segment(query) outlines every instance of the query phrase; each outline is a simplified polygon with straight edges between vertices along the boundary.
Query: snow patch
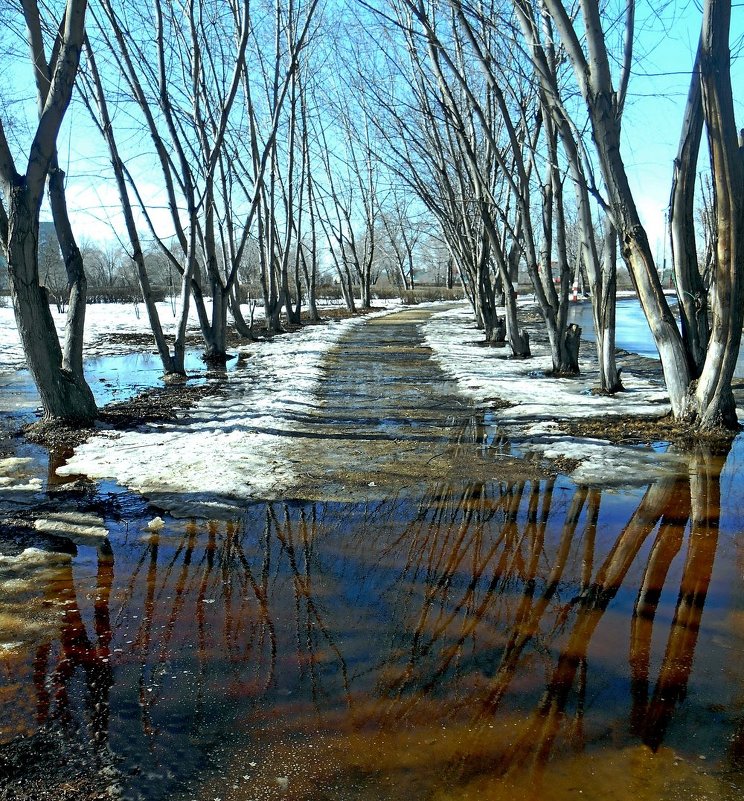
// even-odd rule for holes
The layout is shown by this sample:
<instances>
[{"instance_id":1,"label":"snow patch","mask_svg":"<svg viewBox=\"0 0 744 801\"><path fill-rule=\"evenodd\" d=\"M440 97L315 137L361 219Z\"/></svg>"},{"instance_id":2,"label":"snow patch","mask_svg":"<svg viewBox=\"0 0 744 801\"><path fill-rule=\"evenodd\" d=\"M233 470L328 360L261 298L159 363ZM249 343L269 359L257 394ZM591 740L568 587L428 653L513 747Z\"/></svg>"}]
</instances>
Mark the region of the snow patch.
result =
<instances>
[{"instance_id":1,"label":"snow patch","mask_svg":"<svg viewBox=\"0 0 744 801\"><path fill-rule=\"evenodd\" d=\"M678 458L641 448L615 446L607 441L560 436L561 422L570 419L622 416L663 416L671 410L664 386L623 371L623 381L626 391L613 396L596 395L590 390L599 383L597 366L583 359L581 376L573 378L550 378L545 375L553 368L548 347L537 343L531 345L533 357L525 360L511 359L509 349L484 348L477 343L482 334L473 326L472 313L467 306L433 315L423 328L424 338L443 370L457 381L459 390L485 406L496 396L514 405L493 411L494 423L516 442L521 450L551 459L560 457L580 460L580 464L570 476L576 483L633 486L641 485L684 467Z\"/></svg>"},{"instance_id":2,"label":"snow patch","mask_svg":"<svg viewBox=\"0 0 744 801\"><path fill-rule=\"evenodd\" d=\"M676 475L686 469L686 461L673 454L657 452L647 448L636 448L614 445L606 441L586 438L556 437L542 442L525 443L520 446L525 452L535 452L547 459L565 458L578 460L580 464L569 475L577 484L619 487L629 487L647 484L665 476Z\"/></svg>"},{"instance_id":3,"label":"snow patch","mask_svg":"<svg viewBox=\"0 0 744 801\"><path fill-rule=\"evenodd\" d=\"M38 475L35 461L31 458L19 457L0 458L0 500L17 504L28 504L34 502L36 493L43 490L43 481Z\"/></svg>"},{"instance_id":4,"label":"snow patch","mask_svg":"<svg viewBox=\"0 0 744 801\"><path fill-rule=\"evenodd\" d=\"M7 580L15 579L20 575L26 575L28 571L43 568L55 567L70 561L70 555L30 547L25 549L19 554L15 556L8 556L0 553L0 587Z\"/></svg>"},{"instance_id":5,"label":"snow patch","mask_svg":"<svg viewBox=\"0 0 744 801\"><path fill-rule=\"evenodd\" d=\"M514 406L499 411L499 420L505 424L523 424L535 421L556 421L574 418L629 415L662 416L669 412L670 408L664 387L623 371L623 382L627 391L613 396L594 395L590 389L598 384L598 372L590 366L582 365L582 374L575 378L545 378L552 366L548 347L540 344L531 344L533 357L525 360L509 358L509 348L498 349L481 347L476 341L483 336L472 326L472 312L465 307L434 314L424 327L424 338L443 370L455 378L461 391L482 403L495 396L510 401Z\"/></svg>"},{"instance_id":6,"label":"snow patch","mask_svg":"<svg viewBox=\"0 0 744 801\"><path fill-rule=\"evenodd\" d=\"M67 538L78 545L92 545L97 547L102 541L108 537L108 531L103 524L104 520L96 515L74 512L55 512L44 518L37 519L34 524L37 531Z\"/></svg>"},{"instance_id":7,"label":"snow patch","mask_svg":"<svg viewBox=\"0 0 744 801\"><path fill-rule=\"evenodd\" d=\"M69 461L57 471L59 475L86 475L92 478L110 478L142 494L174 516L233 517L246 500L278 497L292 484L295 473L291 456L303 427L312 425L316 389L322 374L322 358L346 331L367 319L391 313L388 309L371 315L304 328L295 333L240 350L251 357L228 375L225 396L206 397L175 423L151 425L144 430L124 432L113 441L103 432L79 447Z\"/></svg>"}]
</instances>

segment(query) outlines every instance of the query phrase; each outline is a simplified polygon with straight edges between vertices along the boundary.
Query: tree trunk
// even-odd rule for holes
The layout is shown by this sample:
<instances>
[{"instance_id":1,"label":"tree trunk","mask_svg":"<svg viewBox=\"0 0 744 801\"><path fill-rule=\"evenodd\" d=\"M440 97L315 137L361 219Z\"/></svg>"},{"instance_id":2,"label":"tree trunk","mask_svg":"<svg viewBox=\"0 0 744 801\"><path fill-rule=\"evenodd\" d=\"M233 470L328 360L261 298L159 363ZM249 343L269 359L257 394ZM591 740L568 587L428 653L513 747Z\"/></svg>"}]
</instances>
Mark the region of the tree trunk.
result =
<instances>
[{"instance_id":1,"label":"tree trunk","mask_svg":"<svg viewBox=\"0 0 744 801\"><path fill-rule=\"evenodd\" d=\"M135 264L139 283L151 328L165 375L180 373L168 346L153 297L151 288L127 187L123 163L120 157L106 98L103 88L92 48L86 36L86 47L90 78L100 117L100 129L108 147L126 227L132 249L131 257ZM89 109L93 115L93 105L86 100ZM186 375L181 364L180 375Z\"/></svg>"},{"instance_id":2,"label":"tree trunk","mask_svg":"<svg viewBox=\"0 0 744 801\"><path fill-rule=\"evenodd\" d=\"M0 175L5 205L0 204L0 237L7 257L10 286L18 332L22 342L28 366L39 391L45 418L84 423L92 421L97 413L94 397L83 376L82 361L82 345L86 283L71 232L63 229L66 219L61 178L53 185L51 196L58 228L64 235L61 245L64 250L72 294L69 319L70 327L63 355L49 306L48 293L39 283L39 215L44 186L51 170L56 168L56 142L71 96L78 68L83 39L86 4L85 0L67 0L51 62L47 62L42 31L42 19L36 2L22 3L35 76L39 113L38 124L29 149L26 174L20 174L16 169L3 124L0 119Z\"/></svg>"},{"instance_id":3,"label":"tree trunk","mask_svg":"<svg viewBox=\"0 0 744 801\"><path fill-rule=\"evenodd\" d=\"M486 324L485 331L485 341L490 344L497 345L502 345L506 343L506 322L505 318L501 318L494 314L494 318Z\"/></svg>"},{"instance_id":4,"label":"tree trunk","mask_svg":"<svg viewBox=\"0 0 744 801\"><path fill-rule=\"evenodd\" d=\"M516 292L514 292L511 283L508 279L508 275L505 270L505 265L500 265L506 289L505 318L506 326L506 335L514 358L518 358L522 359L531 357L531 352L529 344L529 335L527 331L520 332L518 324L517 313Z\"/></svg>"},{"instance_id":5,"label":"tree trunk","mask_svg":"<svg viewBox=\"0 0 744 801\"><path fill-rule=\"evenodd\" d=\"M208 363L216 365L223 365L227 362L226 345L227 313L229 302L229 290L224 287L220 281L214 281L212 285L212 309L211 322L206 340L204 359Z\"/></svg>"},{"instance_id":6,"label":"tree trunk","mask_svg":"<svg viewBox=\"0 0 744 801\"><path fill-rule=\"evenodd\" d=\"M8 203L8 272L17 328L24 348L28 366L39 392L46 421L54 419L80 423L89 423L97 416L97 409L93 395L82 374L63 365L63 356L50 309L47 292L38 282L38 208L31 208L27 190L23 187L15 187Z\"/></svg>"},{"instance_id":7,"label":"tree trunk","mask_svg":"<svg viewBox=\"0 0 744 801\"><path fill-rule=\"evenodd\" d=\"M612 394L623 390L615 357L616 305L616 266L617 236L614 228L608 221L605 237L605 249L600 281L595 282L592 300L599 366L600 390L604 393ZM598 291L599 297L593 295Z\"/></svg>"},{"instance_id":8,"label":"tree trunk","mask_svg":"<svg viewBox=\"0 0 744 801\"><path fill-rule=\"evenodd\" d=\"M348 311L356 313L356 308L353 283L348 266L344 263L343 268L339 267L339 276L342 292Z\"/></svg>"},{"instance_id":9,"label":"tree trunk","mask_svg":"<svg viewBox=\"0 0 744 801\"><path fill-rule=\"evenodd\" d=\"M673 412L676 418L686 417L689 412L688 392L690 376L685 349L675 320L664 295L645 230L642 226L630 188L620 151L619 128L612 109L613 105L609 97L600 93L590 106L593 134L612 207L615 225L621 238L622 253L632 278L659 354Z\"/></svg>"},{"instance_id":10,"label":"tree trunk","mask_svg":"<svg viewBox=\"0 0 744 801\"><path fill-rule=\"evenodd\" d=\"M560 351L560 362L558 374L563 375L578 375L580 371L579 368L579 351L582 328L575 324L569 324L562 333L562 337Z\"/></svg>"},{"instance_id":11,"label":"tree trunk","mask_svg":"<svg viewBox=\"0 0 744 801\"><path fill-rule=\"evenodd\" d=\"M744 308L744 165L736 128L730 74L729 36L731 9L730 0L706 0L701 40L701 71L703 102L711 158L717 234L717 260L716 291L711 304L712 325L709 344L703 369L694 391L694 409L701 429L710 429L722 426L735 430L738 424L731 384L740 346Z\"/></svg>"},{"instance_id":12,"label":"tree trunk","mask_svg":"<svg viewBox=\"0 0 744 801\"><path fill-rule=\"evenodd\" d=\"M83 353L84 331L87 296L87 281L84 269L82 256L75 240L69 220L64 188L64 173L58 166L56 152L50 167L48 183L49 198L57 237L64 260L67 277L68 304L63 351L63 368L71 372L79 380L84 381L83 362Z\"/></svg>"},{"instance_id":13,"label":"tree trunk","mask_svg":"<svg viewBox=\"0 0 744 801\"><path fill-rule=\"evenodd\" d=\"M237 284L233 284L232 289L229 294L229 307L233 317L236 330L240 336L255 342L255 336L252 329L252 325L250 325L246 322L241 310L238 295L238 289Z\"/></svg>"},{"instance_id":14,"label":"tree trunk","mask_svg":"<svg viewBox=\"0 0 744 801\"><path fill-rule=\"evenodd\" d=\"M301 253L303 271L307 293L307 297L308 313L310 321L317 322L321 319L317 306L316 294L317 288L317 260L314 250L311 256L311 265L308 267L307 258L303 247Z\"/></svg>"},{"instance_id":15,"label":"tree trunk","mask_svg":"<svg viewBox=\"0 0 744 801\"><path fill-rule=\"evenodd\" d=\"M371 279L369 266L365 265L362 271L360 283L360 298L362 309L371 309Z\"/></svg>"},{"instance_id":16,"label":"tree trunk","mask_svg":"<svg viewBox=\"0 0 744 801\"><path fill-rule=\"evenodd\" d=\"M690 374L682 338L665 298L645 231L641 223L630 187L621 154L620 130L626 82L616 93L612 85L612 76L600 14L599 2L587 0L581 4L587 57L573 23L561 0L544 0L569 57L589 115L593 139L608 195L614 223L620 236L623 256L631 275L659 354L673 412L677 419L687 417L690 409L688 391L690 384ZM629 75L630 65L627 58L622 76ZM626 56L632 55L632 48L626 47Z\"/></svg>"},{"instance_id":17,"label":"tree trunk","mask_svg":"<svg viewBox=\"0 0 744 801\"><path fill-rule=\"evenodd\" d=\"M693 70L678 151L675 161L670 203L670 214L671 248L682 330L691 376L696 379L702 371L708 342L708 302L707 293L699 270L694 218L695 208L695 185L697 164L704 123L700 70L701 48L699 44Z\"/></svg>"}]
</instances>

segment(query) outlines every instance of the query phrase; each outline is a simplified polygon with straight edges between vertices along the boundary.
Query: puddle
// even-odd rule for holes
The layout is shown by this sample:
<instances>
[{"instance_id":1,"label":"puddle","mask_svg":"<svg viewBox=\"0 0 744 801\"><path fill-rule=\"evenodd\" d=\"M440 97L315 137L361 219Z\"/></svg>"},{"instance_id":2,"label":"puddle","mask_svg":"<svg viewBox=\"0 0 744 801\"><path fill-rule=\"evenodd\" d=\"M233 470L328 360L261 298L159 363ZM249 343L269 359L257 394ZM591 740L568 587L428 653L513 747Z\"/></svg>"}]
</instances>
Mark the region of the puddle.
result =
<instances>
[{"instance_id":1,"label":"puddle","mask_svg":"<svg viewBox=\"0 0 744 801\"><path fill-rule=\"evenodd\" d=\"M163 386L162 375L162 364L157 354L145 352L103 356L86 359L85 373L99 407L112 402L124 400L146 389ZM25 422L33 416L29 413L38 403L38 396L29 372L25 370L0 371L0 414L5 418L10 417ZM207 368L201 357L201 351L188 351L185 360L185 369L196 384L208 377ZM232 359L227 364L227 372L237 367L237 359Z\"/></svg>"},{"instance_id":2,"label":"puddle","mask_svg":"<svg viewBox=\"0 0 744 801\"><path fill-rule=\"evenodd\" d=\"M304 414L322 436L298 438L296 454L309 474L294 500L245 504L231 520L175 519L115 485L101 483L92 499L108 537L98 545L81 541L69 556L48 562L34 553L0 566L0 758L51 729L90 766L97 787L114 786L124 799L213 801L359 799L599 799L643 801L740 798L744 788L744 594L742 438L725 458L700 452L687 456L686 469L641 489L606 491L519 471L493 417L474 417L424 351L404 349L405 331L379 323L387 361L385 385L373 381L372 357L357 340L344 344L356 357L324 385L318 408ZM46 765L47 776L27 772L53 791L55 771ZM17 626L19 608L30 610L24 629ZM419 370L419 385L406 379Z\"/></svg>"},{"instance_id":3,"label":"puddle","mask_svg":"<svg viewBox=\"0 0 744 801\"><path fill-rule=\"evenodd\" d=\"M69 737L87 742L93 762L114 753L123 798L354 798L499 798L546 786L556 800L579 792L595 798L629 798L617 785L633 769L639 782L627 785L635 798L736 797L743 788L740 760L744 737L742 558L729 497L720 521L715 496L702 503L698 489L719 487L715 469L692 479L668 479L636 494L577 489L566 481L439 483L421 498L391 498L366 503L306 502L254 504L239 519L222 523L166 519L163 528L147 529L152 513L142 504L138 517L106 521L110 541L98 548L81 545L72 561L26 568L23 581L3 583L0 622L23 602L35 624L27 631L0 631L4 688L0 696L0 742L9 743L52 721L63 721Z\"/></svg>"}]
</instances>

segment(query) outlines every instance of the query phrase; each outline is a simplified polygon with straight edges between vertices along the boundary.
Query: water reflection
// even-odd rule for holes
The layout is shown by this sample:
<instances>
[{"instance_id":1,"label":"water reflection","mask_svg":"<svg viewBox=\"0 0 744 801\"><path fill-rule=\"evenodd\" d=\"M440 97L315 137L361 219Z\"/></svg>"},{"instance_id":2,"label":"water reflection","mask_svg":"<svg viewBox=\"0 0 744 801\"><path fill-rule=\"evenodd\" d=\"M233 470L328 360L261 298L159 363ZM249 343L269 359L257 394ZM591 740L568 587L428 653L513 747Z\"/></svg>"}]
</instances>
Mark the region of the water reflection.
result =
<instances>
[{"instance_id":1,"label":"water reflection","mask_svg":"<svg viewBox=\"0 0 744 801\"><path fill-rule=\"evenodd\" d=\"M77 736L88 736L96 752L101 752L107 744L109 725L109 693L114 680L110 648L112 637L109 604L114 575L114 556L109 544L105 543L97 549L96 587L92 594L94 615L92 639L88 634L81 612L74 581L71 561L64 564L45 588L45 595L49 603L61 607L61 622L58 640L42 642L36 649L33 664L34 687L36 692L36 719L42 725L55 721ZM78 673L85 679L84 708L76 710L71 699L73 683ZM76 720L78 714L84 723Z\"/></svg>"},{"instance_id":2,"label":"water reflection","mask_svg":"<svg viewBox=\"0 0 744 801\"><path fill-rule=\"evenodd\" d=\"M544 481L441 482L415 503L402 497L351 505L295 502L252 506L241 520L224 523L171 521L162 529L131 525L113 544L78 558L36 586L46 603L61 610L58 628L29 651L10 650L2 659L4 675L16 690L0 695L6 741L32 728L22 698L33 687L36 727L56 722L73 738L86 738L102 759L113 753L125 797L166 798L188 786L188 797L252 798L260 793L314 799L333 792L344 797L495 797L518 791L526 798L570 795L588 781L586 758L605 769L636 747L663 755L668 742L682 759L704 753L729 784L741 786L741 724L722 722L697 699L715 651L712 626L705 630L703 612L715 579L720 523L720 473L727 454L699 450L687 455L688 475L662 479L642 492L624 496L555 479ZM724 704L742 688L719 677L711 704ZM676 771L690 787L701 788L698 766ZM651 782L637 798L661 797L658 783ZM655 780L662 781L670 763L662 757ZM310 759L310 747L325 748L324 759ZM676 719L691 692L693 704L680 721Z\"/></svg>"}]
</instances>

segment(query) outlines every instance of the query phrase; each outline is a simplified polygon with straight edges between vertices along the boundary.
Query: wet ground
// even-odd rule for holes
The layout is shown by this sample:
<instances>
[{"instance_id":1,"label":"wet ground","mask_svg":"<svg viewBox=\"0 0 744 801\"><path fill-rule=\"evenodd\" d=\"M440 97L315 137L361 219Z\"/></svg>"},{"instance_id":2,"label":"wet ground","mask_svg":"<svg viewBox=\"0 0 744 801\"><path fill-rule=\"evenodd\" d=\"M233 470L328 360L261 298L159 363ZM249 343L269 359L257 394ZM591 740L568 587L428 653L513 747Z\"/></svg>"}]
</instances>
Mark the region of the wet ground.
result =
<instances>
[{"instance_id":1,"label":"wet ground","mask_svg":"<svg viewBox=\"0 0 744 801\"><path fill-rule=\"evenodd\" d=\"M162 527L151 522L158 510L113 484L40 487L32 511L3 498L3 541L43 546L47 554L0 562L0 761L0 799L124 798L214 801L367 799L739 799L744 791L744 588L742 442L716 453L700 448L685 453L685 472L627 493L575 486L550 465L517 460L489 413L469 407L420 343L419 326L427 312L411 310L353 328L328 360L318 406L298 409L297 464L302 474L294 499L249 505L232 521L164 519ZM105 541L79 532L76 542L28 528L30 516L52 521L60 500L87 515L88 528L106 528Z\"/></svg>"}]
</instances>

